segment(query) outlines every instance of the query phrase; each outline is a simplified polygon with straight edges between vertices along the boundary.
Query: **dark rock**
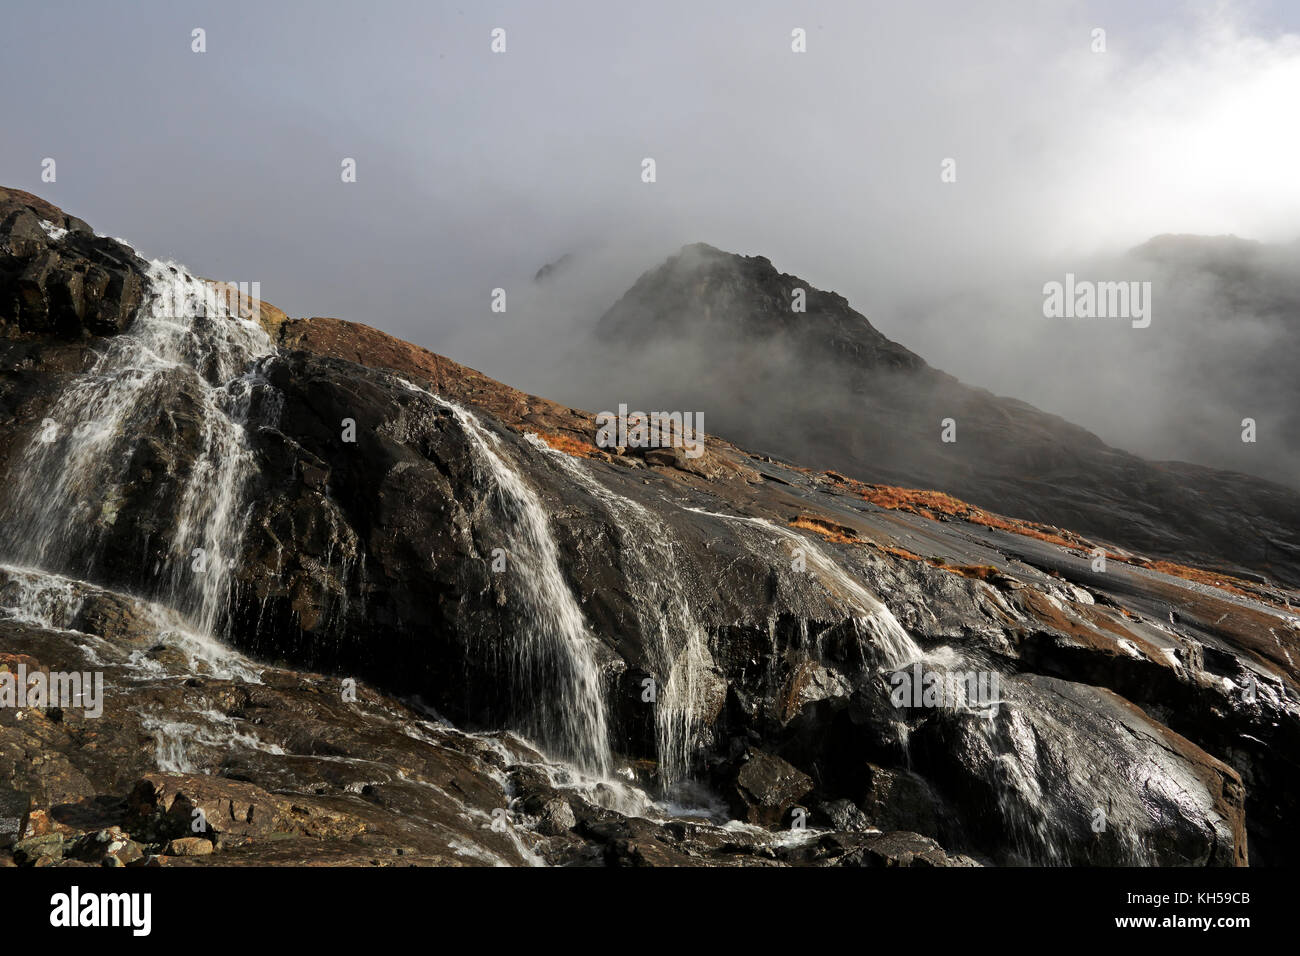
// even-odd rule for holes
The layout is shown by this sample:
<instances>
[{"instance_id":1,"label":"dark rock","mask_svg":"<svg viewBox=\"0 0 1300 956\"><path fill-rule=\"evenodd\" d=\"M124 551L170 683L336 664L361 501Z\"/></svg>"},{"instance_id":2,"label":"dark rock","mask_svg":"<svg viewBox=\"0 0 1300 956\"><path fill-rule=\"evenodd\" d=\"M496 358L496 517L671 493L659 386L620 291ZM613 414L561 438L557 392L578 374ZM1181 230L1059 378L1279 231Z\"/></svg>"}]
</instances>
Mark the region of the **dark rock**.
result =
<instances>
[{"instance_id":1,"label":"dark rock","mask_svg":"<svg viewBox=\"0 0 1300 956\"><path fill-rule=\"evenodd\" d=\"M556 798L546 802L539 814L540 818L537 828L538 832L548 835L557 835L573 828L576 824L576 818L568 802L564 799Z\"/></svg>"},{"instance_id":2,"label":"dark rock","mask_svg":"<svg viewBox=\"0 0 1300 956\"><path fill-rule=\"evenodd\" d=\"M819 822L824 821L832 830L852 832L861 832L872 828L872 822L865 813L849 800L842 798L837 800L820 803L817 807Z\"/></svg>"},{"instance_id":3,"label":"dark rock","mask_svg":"<svg viewBox=\"0 0 1300 956\"><path fill-rule=\"evenodd\" d=\"M733 768L727 794L737 817L751 823L774 826L787 822L787 815L796 802L812 789L812 781L807 775L780 758L751 747L747 749Z\"/></svg>"},{"instance_id":4,"label":"dark rock","mask_svg":"<svg viewBox=\"0 0 1300 956\"><path fill-rule=\"evenodd\" d=\"M884 831L907 830L930 834L950 834L952 824L940 799L925 780L908 769L887 769L869 763L867 767L865 792L861 800L862 811L872 825Z\"/></svg>"},{"instance_id":5,"label":"dark rock","mask_svg":"<svg viewBox=\"0 0 1300 956\"><path fill-rule=\"evenodd\" d=\"M10 338L22 335L54 335L73 338L121 333L130 325L142 301L144 288L144 263L130 249L114 240L95 236L85 225L64 215L22 191L0 188L0 334ZM42 218L54 228L67 231L57 240L40 225Z\"/></svg>"},{"instance_id":6,"label":"dark rock","mask_svg":"<svg viewBox=\"0 0 1300 956\"><path fill-rule=\"evenodd\" d=\"M109 867L127 866L141 862L145 855L142 847L119 827L114 826L94 832L85 834L76 840L67 854L70 858Z\"/></svg>"},{"instance_id":7,"label":"dark rock","mask_svg":"<svg viewBox=\"0 0 1300 956\"><path fill-rule=\"evenodd\" d=\"M835 865L869 867L967 867L980 865L969 856L947 853L932 839L915 833L896 831L879 835L860 846L849 850L835 860Z\"/></svg>"}]
</instances>

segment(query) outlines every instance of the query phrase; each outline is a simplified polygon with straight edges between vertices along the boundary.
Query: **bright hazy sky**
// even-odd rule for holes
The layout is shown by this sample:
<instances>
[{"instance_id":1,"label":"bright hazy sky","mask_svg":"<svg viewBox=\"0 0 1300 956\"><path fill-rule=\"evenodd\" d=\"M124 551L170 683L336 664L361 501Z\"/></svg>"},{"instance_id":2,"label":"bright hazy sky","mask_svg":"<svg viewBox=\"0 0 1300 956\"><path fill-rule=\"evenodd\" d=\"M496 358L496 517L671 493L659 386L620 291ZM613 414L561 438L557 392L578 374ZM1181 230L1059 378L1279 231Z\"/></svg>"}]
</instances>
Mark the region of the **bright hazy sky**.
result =
<instances>
[{"instance_id":1,"label":"bright hazy sky","mask_svg":"<svg viewBox=\"0 0 1300 956\"><path fill-rule=\"evenodd\" d=\"M213 278L260 282L264 297L294 315L332 315L367 322L524 385L545 384L545 370L503 338L488 309L490 289L524 290L538 267L569 251L603 257L598 279L571 308L596 315L637 276L682 244L697 241L771 258L778 267L843 295L885 332L961 377L1050 405L1039 385L989 381L979 346L917 304L1050 258L1053 264L1133 246L1158 233L1185 232L1292 241L1300 232L1300 3L908 2L904 3L632 2L21 2L6 3L0 74L0 182L36 192L150 255L172 257ZM56 158L57 183L40 181L42 158ZM791 52L791 29L807 30L808 52ZM344 157L357 160L357 183L340 182ZM641 182L642 158L656 159L658 182ZM940 163L955 158L957 183L940 183ZM492 28L506 29L506 53L490 52ZM205 29L207 53L191 52L191 30ZM1106 30L1106 52L1093 53L1093 29Z\"/></svg>"}]
</instances>

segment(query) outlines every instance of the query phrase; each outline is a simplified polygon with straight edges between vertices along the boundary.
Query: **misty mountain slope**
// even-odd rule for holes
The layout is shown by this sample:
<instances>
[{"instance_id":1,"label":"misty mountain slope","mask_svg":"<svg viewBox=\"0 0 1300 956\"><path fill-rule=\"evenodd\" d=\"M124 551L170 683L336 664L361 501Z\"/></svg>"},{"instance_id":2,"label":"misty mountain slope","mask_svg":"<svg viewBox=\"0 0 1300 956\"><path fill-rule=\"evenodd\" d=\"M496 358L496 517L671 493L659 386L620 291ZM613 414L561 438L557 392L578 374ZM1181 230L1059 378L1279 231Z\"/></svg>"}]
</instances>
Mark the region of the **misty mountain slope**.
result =
<instances>
[{"instance_id":1,"label":"misty mountain slope","mask_svg":"<svg viewBox=\"0 0 1300 956\"><path fill-rule=\"evenodd\" d=\"M624 401L633 409L676 409L704 411L707 431L723 434L740 444L868 480L944 490L1003 513L1064 526L1133 548L1208 566L1253 571L1293 583L1300 578L1300 493L1258 478L1173 462L1152 462L1108 446L1088 431L1022 402L965 385L879 333L840 296L817 290L793 276L780 273L765 258L738 256L697 243L641 277L598 323L599 366L608 371L607 408ZM942 441L946 419L955 423L955 442ZM799 289L806 292L806 313L792 309Z\"/></svg>"},{"instance_id":2,"label":"misty mountain slope","mask_svg":"<svg viewBox=\"0 0 1300 956\"><path fill-rule=\"evenodd\" d=\"M987 274L937 284L934 290L918 285L892 318L906 327L907 340L925 341L924 355L970 381L988 382L1088 428L1109 444L1153 461L1182 461L1253 475L1300 491L1300 379L1293 373L1300 356L1296 331L1300 323L1300 242L1268 243L1229 236L1161 235L1121 253L1042 255L1008 263ZM1063 281L1069 273L1081 281L1149 282L1148 326L1136 329L1126 318L1045 317L1041 292L1046 281ZM1254 435L1243 435L1244 419L1252 419Z\"/></svg>"},{"instance_id":3,"label":"misty mountain slope","mask_svg":"<svg viewBox=\"0 0 1300 956\"><path fill-rule=\"evenodd\" d=\"M1159 236L1131 251L1125 258L1134 273L1151 274L1159 321L1167 335L1131 337L1127 364L1133 374L1158 383L1164 400L1150 403L1144 439L1170 454L1209 465L1248 472L1300 488L1300 378L1295 371L1300 362L1300 243L1268 244L1233 237ZM1254 418L1258 430L1255 443L1237 441L1243 418Z\"/></svg>"},{"instance_id":4,"label":"misty mountain slope","mask_svg":"<svg viewBox=\"0 0 1300 956\"><path fill-rule=\"evenodd\" d=\"M68 219L0 192L0 302L21 302L0 319L0 674L85 672L103 677L102 713L32 702L0 707L0 798L18 822L0 841L0 860L26 865L258 864L955 866L1028 863L1222 866L1293 861L1300 847L1300 623L1296 592L1118 556L1101 572L1092 565L1093 542L1068 530L1027 526L933 494L878 488L764 458L711 435L699 459L668 449L597 449L592 414L521 392L370 326L205 301L200 314L172 313L179 292L205 294L214 287L175 263L147 262L111 238L63 232ZM140 283L139 299L70 295L95 263L110 275L102 290ZM212 822L200 835L188 829L192 807Z\"/></svg>"}]
</instances>

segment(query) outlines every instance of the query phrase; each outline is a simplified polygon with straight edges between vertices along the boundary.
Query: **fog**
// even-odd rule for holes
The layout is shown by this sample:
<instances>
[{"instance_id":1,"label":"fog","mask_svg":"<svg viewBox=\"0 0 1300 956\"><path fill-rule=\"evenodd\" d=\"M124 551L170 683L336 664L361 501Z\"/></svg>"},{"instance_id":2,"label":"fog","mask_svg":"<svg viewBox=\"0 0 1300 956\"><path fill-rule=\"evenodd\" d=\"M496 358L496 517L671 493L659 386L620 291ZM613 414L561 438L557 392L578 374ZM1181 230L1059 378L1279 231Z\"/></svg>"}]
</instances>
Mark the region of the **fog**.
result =
<instances>
[{"instance_id":1,"label":"fog","mask_svg":"<svg viewBox=\"0 0 1300 956\"><path fill-rule=\"evenodd\" d=\"M0 182L35 192L150 255L171 256L216 279L260 282L264 297L294 316L331 315L371 324L537 393L589 408L609 407L611 386L650 390L664 363L593 361L593 323L639 275L691 241L770 258L779 269L844 296L882 332L967 382L1031 402L1134 452L1246 469L1282 480L1295 472L1294 386L1283 376L1296 318L1292 293L1300 208L1296 91L1300 89L1300 9L1289 3L733 3L175 3L11 5L6 11ZM1069 272L1099 280L1153 281L1153 324L1045 319L1042 288ZM1191 270L1129 253L1155 235L1241 236L1270 244L1244 296L1199 266ZM1241 448L1240 420L1259 420L1259 443ZM791 52L792 29L807 30L807 53ZM572 256L543 283L534 274L566 254ZM43 158L57 160L57 181L41 181ZM506 52L491 52L492 29L506 30ZM357 182L341 181L343 159L356 160ZM507 291L506 313L491 311L495 288ZM644 158L656 160L656 182L641 181ZM206 53L192 52L193 29L205 30ZM944 160L955 160L956 182L941 181Z\"/></svg>"}]
</instances>

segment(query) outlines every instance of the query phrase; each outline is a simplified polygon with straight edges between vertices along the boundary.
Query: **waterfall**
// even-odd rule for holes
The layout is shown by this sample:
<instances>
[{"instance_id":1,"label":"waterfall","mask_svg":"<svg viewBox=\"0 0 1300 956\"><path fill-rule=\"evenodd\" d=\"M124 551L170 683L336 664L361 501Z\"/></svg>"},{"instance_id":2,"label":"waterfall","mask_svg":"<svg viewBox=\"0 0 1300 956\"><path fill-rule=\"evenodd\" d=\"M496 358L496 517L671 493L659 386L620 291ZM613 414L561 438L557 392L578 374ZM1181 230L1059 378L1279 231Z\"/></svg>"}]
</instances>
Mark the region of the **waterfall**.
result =
<instances>
[{"instance_id":1,"label":"waterfall","mask_svg":"<svg viewBox=\"0 0 1300 956\"><path fill-rule=\"evenodd\" d=\"M687 508L692 512L727 521L766 530L785 540L802 556L809 570L814 570L832 595L855 612L853 622L858 631L882 652L884 666L892 671L924 657L924 651L917 645L888 608L825 553L815 541L761 518L721 514L695 508Z\"/></svg>"},{"instance_id":2,"label":"waterfall","mask_svg":"<svg viewBox=\"0 0 1300 956\"><path fill-rule=\"evenodd\" d=\"M405 380L405 385L451 411L470 443L475 467L489 478L495 493L493 500L505 524L506 571L523 603L526 620L513 636L509 666L512 692L527 712L521 730L559 756L594 774L609 775L612 763L603 681L596 654L598 640L591 634L560 567L558 549L552 537L546 513L535 493L501 455L499 438L484 427L470 411Z\"/></svg>"},{"instance_id":3,"label":"waterfall","mask_svg":"<svg viewBox=\"0 0 1300 956\"><path fill-rule=\"evenodd\" d=\"M661 781L666 789L688 778L699 739L705 682L712 664L704 629L690 610L687 585L678 565L669 528L660 518L639 503L614 493L595 479L574 459L530 434L525 438L600 501L618 529L625 576L643 634L647 639L646 649L658 683L655 707L656 745Z\"/></svg>"},{"instance_id":4,"label":"waterfall","mask_svg":"<svg viewBox=\"0 0 1300 956\"><path fill-rule=\"evenodd\" d=\"M111 338L91 369L67 386L28 446L11 467L8 492L0 518L0 556L10 564L93 579L103 553L104 537L114 529L124 495L140 475L132 467L137 454L158 438L149 431L159 414L192 416L195 434L172 439L172 449L188 439L194 454L187 471L165 477L178 482L174 513L162 516L169 524L165 567L155 568L159 581L149 586L153 597L178 611L196 632L213 635L225 614L233 562L238 558L245 518L241 491L255 464L244 426L256 381L255 361L273 351L271 340L259 325L234 315L226 296L174 263L153 261L146 273L146 299L129 331Z\"/></svg>"}]
</instances>

